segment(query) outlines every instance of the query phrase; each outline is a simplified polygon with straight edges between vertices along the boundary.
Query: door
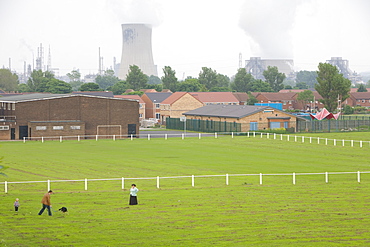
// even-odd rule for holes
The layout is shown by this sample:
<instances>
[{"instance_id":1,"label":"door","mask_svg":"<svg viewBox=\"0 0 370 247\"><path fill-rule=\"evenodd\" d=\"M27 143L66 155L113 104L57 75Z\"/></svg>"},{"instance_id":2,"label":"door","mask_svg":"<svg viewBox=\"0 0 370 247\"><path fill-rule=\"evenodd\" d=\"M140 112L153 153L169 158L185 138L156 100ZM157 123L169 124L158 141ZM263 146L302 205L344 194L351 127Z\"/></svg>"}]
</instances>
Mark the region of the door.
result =
<instances>
[{"instance_id":1,"label":"door","mask_svg":"<svg viewBox=\"0 0 370 247\"><path fill-rule=\"evenodd\" d=\"M15 140L15 128L11 128L11 140Z\"/></svg>"},{"instance_id":2,"label":"door","mask_svg":"<svg viewBox=\"0 0 370 247\"><path fill-rule=\"evenodd\" d=\"M133 135L131 136L136 137L136 124L128 124L128 134L129 136Z\"/></svg>"},{"instance_id":3,"label":"door","mask_svg":"<svg viewBox=\"0 0 370 247\"><path fill-rule=\"evenodd\" d=\"M28 137L28 126L19 126L19 139L21 139L21 141L24 137Z\"/></svg>"}]
</instances>

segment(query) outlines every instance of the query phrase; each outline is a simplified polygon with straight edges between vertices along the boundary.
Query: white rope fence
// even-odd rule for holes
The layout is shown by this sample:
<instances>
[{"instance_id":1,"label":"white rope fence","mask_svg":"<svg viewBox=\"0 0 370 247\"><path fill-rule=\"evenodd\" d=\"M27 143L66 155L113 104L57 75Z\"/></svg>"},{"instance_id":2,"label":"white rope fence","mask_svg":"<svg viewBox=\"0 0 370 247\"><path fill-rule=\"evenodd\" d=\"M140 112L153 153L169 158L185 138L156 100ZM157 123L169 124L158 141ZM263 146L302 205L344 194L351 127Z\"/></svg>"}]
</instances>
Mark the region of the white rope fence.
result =
<instances>
[{"instance_id":1,"label":"white rope fence","mask_svg":"<svg viewBox=\"0 0 370 247\"><path fill-rule=\"evenodd\" d=\"M179 138L183 139L192 137L200 139L203 137L213 137L216 139L222 136L231 136L231 138L238 136L257 137L278 140L285 140L291 142L299 142L304 143L306 142L316 144L339 146L362 147L366 146L370 147L370 141L354 140L334 139L318 137L312 137L295 135L281 134L272 133L256 132L242 132L198 133L188 133L168 134L147 134L125 135L89 135L67 136L60 136L38 137L24 137L22 142L26 143L26 141L40 141L43 143L46 141L57 141L61 142L69 140L74 140L81 141L87 139L91 140L93 139L97 141L110 139L114 141L119 140L126 140L128 139L132 141L138 138L144 138L150 141L151 139L156 138L162 138L166 140L171 137L174 138Z\"/></svg>"},{"instance_id":2,"label":"white rope fence","mask_svg":"<svg viewBox=\"0 0 370 247\"><path fill-rule=\"evenodd\" d=\"M333 172L311 173L291 173L269 174L265 174L261 173L257 174L233 174L211 175L202 175L180 176L161 177L159 176L155 177L137 178L128 178L120 177L122 178L94 179L86 179L88 178L77 180L57 180L35 181L29 181L11 182L5 181L0 183L4 185L4 192L8 194L8 184L19 184L42 183L47 183L47 191L51 190L51 183L68 182L83 182L84 186L84 190L88 191L88 181L104 181L121 180L121 189L123 190L125 187L125 181L130 180L156 180L156 186L159 190L161 179L172 179L187 178L191 178L191 186L195 188L195 178L220 177L225 177L225 184L229 186L229 181L230 177L245 176L259 176L259 184L262 185L264 176L292 176L292 184L295 185L296 183L296 176L305 175L324 175L325 183L329 183L329 175L342 174L357 174L357 182L360 183L361 181L361 174L370 173L370 171L359 171L355 172Z\"/></svg>"}]
</instances>

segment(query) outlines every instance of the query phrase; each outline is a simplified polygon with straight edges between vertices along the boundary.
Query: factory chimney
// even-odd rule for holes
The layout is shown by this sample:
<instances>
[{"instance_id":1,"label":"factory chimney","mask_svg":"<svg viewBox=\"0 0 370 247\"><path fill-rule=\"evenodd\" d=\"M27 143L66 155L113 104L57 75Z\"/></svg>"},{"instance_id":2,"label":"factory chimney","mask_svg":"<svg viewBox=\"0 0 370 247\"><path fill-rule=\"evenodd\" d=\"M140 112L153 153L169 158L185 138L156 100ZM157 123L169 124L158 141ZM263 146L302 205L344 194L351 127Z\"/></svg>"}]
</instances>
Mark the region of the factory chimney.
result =
<instances>
[{"instance_id":1,"label":"factory chimney","mask_svg":"<svg viewBox=\"0 0 370 247\"><path fill-rule=\"evenodd\" d=\"M153 75L157 77L157 70L153 60L152 48L152 44L151 40L152 32L150 25L142 24L122 24L123 43L122 48L122 53L121 62L118 74L118 78L125 80L129 70L129 65L135 65L139 67L143 73L149 76Z\"/></svg>"}]
</instances>

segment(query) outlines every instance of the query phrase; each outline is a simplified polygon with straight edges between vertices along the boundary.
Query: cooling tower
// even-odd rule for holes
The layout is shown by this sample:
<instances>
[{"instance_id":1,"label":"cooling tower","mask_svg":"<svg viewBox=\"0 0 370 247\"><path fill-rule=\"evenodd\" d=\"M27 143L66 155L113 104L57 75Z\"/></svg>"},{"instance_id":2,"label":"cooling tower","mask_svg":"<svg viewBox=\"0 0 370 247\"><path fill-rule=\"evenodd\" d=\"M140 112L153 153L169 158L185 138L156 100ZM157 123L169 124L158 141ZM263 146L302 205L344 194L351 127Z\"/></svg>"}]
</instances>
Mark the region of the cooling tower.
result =
<instances>
[{"instance_id":1,"label":"cooling tower","mask_svg":"<svg viewBox=\"0 0 370 247\"><path fill-rule=\"evenodd\" d=\"M156 67L154 64L152 52L152 44L151 40L152 32L150 25L142 24L122 24L123 43L122 48L122 54L120 67L118 75L119 78L125 80L129 70L129 65L137 65L141 70L145 74L149 76L153 75L157 76L157 72Z\"/></svg>"}]
</instances>

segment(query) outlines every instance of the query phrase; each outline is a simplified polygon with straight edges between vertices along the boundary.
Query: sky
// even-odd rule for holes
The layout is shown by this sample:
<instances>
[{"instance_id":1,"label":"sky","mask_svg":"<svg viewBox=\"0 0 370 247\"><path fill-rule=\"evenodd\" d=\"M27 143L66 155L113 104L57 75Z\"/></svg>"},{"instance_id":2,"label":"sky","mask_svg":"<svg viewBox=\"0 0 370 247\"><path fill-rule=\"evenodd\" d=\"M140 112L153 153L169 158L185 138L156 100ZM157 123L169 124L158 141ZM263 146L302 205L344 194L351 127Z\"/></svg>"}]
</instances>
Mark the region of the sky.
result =
<instances>
[{"instance_id":1,"label":"sky","mask_svg":"<svg viewBox=\"0 0 370 247\"><path fill-rule=\"evenodd\" d=\"M169 66L176 71L176 76L181 80L189 76L197 77L202 67L208 67L230 77L236 73L239 67L240 53L242 58L242 66L251 57L260 57L264 59L294 59L295 70L317 70L318 63L327 61L332 57L341 57L349 61L350 69L358 73L370 71L370 51L369 47L370 33L368 26L370 22L370 1L365 0L184 0L10 0L0 0L0 67L10 68L23 73L24 62L32 65L37 56L37 49L41 43L44 49L44 62L46 66L50 47L52 68L57 68L60 77L78 68L82 75L99 72L99 46L104 68L112 68L114 56L120 63L122 50L122 36L121 23L146 23L152 26L152 45L154 62L157 66L159 77L163 76L163 66Z\"/></svg>"}]
</instances>

